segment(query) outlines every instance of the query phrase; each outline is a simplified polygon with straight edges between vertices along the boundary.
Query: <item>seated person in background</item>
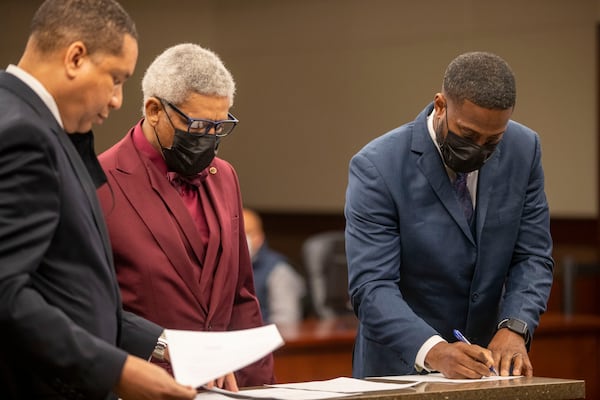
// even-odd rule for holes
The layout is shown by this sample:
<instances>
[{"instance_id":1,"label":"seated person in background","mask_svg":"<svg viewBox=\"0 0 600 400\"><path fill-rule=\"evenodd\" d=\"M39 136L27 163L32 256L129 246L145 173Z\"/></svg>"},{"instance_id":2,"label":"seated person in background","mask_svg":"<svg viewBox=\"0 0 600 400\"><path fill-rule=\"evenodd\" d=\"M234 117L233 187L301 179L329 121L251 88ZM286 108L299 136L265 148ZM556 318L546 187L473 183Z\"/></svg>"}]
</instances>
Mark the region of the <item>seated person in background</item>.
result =
<instances>
[{"instance_id":1,"label":"seated person in background","mask_svg":"<svg viewBox=\"0 0 600 400\"><path fill-rule=\"evenodd\" d=\"M302 300L306 293L305 281L288 262L283 255L269 248L266 242L261 219L257 213L249 209L244 209L245 231L253 267L256 293L259 300L262 315L265 322L278 324L296 322L303 318L303 304Z\"/></svg>"},{"instance_id":2,"label":"seated person in background","mask_svg":"<svg viewBox=\"0 0 600 400\"><path fill-rule=\"evenodd\" d=\"M100 188L98 192L111 238L115 266L125 308L167 328L202 331L225 331L264 326L254 289L252 268L243 228L241 196L236 172L229 163L215 156L216 147L233 129L238 121L228 112L233 103L235 84L230 73L216 54L197 45L188 43L174 46L166 50L151 63L142 80L144 118L135 124L120 142L98 157L110 183ZM255 386L273 383L273 359L270 355L234 373L238 386Z\"/></svg>"}]
</instances>

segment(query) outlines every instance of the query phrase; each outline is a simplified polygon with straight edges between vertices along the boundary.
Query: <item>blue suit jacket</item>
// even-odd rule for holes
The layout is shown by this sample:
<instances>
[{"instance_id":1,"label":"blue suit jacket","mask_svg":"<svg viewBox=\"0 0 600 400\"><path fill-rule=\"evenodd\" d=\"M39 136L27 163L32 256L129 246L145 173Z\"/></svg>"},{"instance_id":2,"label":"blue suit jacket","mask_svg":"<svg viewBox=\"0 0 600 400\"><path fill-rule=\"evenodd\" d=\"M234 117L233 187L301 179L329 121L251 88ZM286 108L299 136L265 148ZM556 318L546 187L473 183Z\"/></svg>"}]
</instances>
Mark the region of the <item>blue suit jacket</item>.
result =
<instances>
[{"instance_id":1,"label":"blue suit jacket","mask_svg":"<svg viewBox=\"0 0 600 400\"><path fill-rule=\"evenodd\" d=\"M417 351L429 337L437 334L453 342L452 329L460 329L473 342L485 347L495 333L498 322L506 317L523 319L533 333L546 306L553 275L552 245L549 229L549 212L545 194L539 139L537 133L511 120L502 140L492 156L479 172L475 227L472 233L456 198L440 155L428 132L426 120L434 107L430 103L415 120L373 140L351 159L346 200L346 247L348 259L350 298L360 322L354 351L353 374L357 377L413 373Z\"/></svg>"},{"instance_id":2,"label":"blue suit jacket","mask_svg":"<svg viewBox=\"0 0 600 400\"><path fill-rule=\"evenodd\" d=\"M41 99L23 82L11 74L0 72L0 210L0 350L0 383L3 399L76 398L96 399L115 398L110 392L118 380L127 354L116 346L142 357L148 357L161 331L160 327L122 310L121 300L112 262L111 248L92 180L76 148Z\"/></svg>"}]
</instances>

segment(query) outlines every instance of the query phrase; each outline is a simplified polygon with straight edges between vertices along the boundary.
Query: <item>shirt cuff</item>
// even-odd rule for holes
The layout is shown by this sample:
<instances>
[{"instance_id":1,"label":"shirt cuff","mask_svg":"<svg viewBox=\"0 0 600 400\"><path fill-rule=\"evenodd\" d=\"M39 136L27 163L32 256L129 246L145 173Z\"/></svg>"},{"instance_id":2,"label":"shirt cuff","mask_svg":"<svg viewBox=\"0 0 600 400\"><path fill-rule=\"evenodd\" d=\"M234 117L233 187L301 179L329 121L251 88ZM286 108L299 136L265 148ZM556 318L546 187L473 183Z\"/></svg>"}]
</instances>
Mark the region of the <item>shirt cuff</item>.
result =
<instances>
[{"instance_id":1,"label":"shirt cuff","mask_svg":"<svg viewBox=\"0 0 600 400\"><path fill-rule=\"evenodd\" d=\"M418 352L415 361L415 368L418 372L424 370L431 373L431 370L425 366L425 359L429 351L437 344L443 342L447 342L442 337L438 335L434 335L427 340L421 347Z\"/></svg>"}]
</instances>

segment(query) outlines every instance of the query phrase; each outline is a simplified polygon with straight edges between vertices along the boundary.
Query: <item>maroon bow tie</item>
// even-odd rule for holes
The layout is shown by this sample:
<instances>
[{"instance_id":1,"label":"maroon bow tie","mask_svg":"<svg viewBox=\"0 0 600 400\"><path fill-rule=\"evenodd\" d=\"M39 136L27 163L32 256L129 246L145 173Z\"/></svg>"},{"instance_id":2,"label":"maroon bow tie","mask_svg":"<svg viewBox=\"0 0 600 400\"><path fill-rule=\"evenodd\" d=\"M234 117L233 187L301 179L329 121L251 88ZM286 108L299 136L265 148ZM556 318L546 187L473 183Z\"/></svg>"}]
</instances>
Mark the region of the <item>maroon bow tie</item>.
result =
<instances>
[{"instance_id":1,"label":"maroon bow tie","mask_svg":"<svg viewBox=\"0 0 600 400\"><path fill-rule=\"evenodd\" d=\"M207 170L203 170L203 171L196 175L189 177L180 176L177 172L167 172L167 178L173 186L178 187L185 185L190 185L194 186L199 187L206 178L208 174Z\"/></svg>"}]
</instances>

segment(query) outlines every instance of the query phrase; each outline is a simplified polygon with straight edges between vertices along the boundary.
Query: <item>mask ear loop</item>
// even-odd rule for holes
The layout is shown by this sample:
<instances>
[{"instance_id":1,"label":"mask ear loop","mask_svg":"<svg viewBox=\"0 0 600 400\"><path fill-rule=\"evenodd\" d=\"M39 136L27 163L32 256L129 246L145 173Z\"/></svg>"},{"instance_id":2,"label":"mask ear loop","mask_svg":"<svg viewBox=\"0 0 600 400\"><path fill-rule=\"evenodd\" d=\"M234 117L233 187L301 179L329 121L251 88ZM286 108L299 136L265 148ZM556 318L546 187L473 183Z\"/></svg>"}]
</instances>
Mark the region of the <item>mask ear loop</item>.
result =
<instances>
[{"instance_id":1,"label":"mask ear loop","mask_svg":"<svg viewBox=\"0 0 600 400\"><path fill-rule=\"evenodd\" d=\"M163 156L163 160L165 158L163 152L163 150L167 149L162 144L157 133L155 126L153 126L153 131L161 149L161 155ZM165 106L160 98L157 98L159 101L170 123L174 130L176 129L167 111Z\"/></svg>"},{"instance_id":2,"label":"mask ear loop","mask_svg":"<svg viewBox=\"0 0 600 400\"><path fill-rule=\"evenodd\" d=\"M158 142L161 149L161 153L163 156L164 159L164 154L162 154L162 151L166 149L161 143L161 142L158 135L155 127L153 125L153 130L156 138Z\"/></svg>"},{"instance_id":3,"label":"mask ear loop","mask_svg":"<svg viewBox=\"0 0 600 400\"><path fill-rule=\"evenodd\" d=\"M435 129L436 139L438 146L439 146L441 150L445 144L446 138L447 137L443 137L439 129ZM445 117L446 127L448 130L447 110L447 103L445 103L444 105L445 113Z\"/></svg>"},{"instance_id":4,"label":"mask ear loop","mask_svg":"<svg viewBox=\"0 0 600 400\"><path fill-rule=\"evenodd\" d=\"M447 131L451 130L449 128L449 124L447 116L448 112L448 105L446 102L444 106L445 112L445 117L446 127Z\"/></svg>"},{"instance_id":5,"label":"mask ear loop","mask_svg":"<svg viewBox=\"0 0 600 400\"><path fill-rule=\"evenodd\" d=\"M175 131L176 128L177 129L173 123L162 100L163 99L159 99L160 102L166 115L169 122ZM189 132L189 127L188 129L188 134Z\"/></svg>"}]
</instances>

